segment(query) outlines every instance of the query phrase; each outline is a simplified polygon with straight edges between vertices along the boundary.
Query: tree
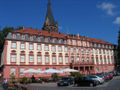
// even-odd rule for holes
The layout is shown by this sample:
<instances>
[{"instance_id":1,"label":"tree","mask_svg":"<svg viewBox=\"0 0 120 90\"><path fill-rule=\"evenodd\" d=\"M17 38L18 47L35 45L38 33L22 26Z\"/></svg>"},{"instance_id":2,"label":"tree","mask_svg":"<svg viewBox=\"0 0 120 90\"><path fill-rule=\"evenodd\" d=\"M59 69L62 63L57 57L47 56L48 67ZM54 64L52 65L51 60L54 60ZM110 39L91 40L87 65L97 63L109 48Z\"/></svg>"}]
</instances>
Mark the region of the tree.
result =
<instances>
[{"instance_id":1,"label":"tree","mask_svg":"<svg viewBox=\"0 0 120 90\"><path fill-rule=\"evenodd\" d=\"M0 30L0 57L1 57L1 55L4 47L4 41L5 41L5 38L9 32L12 31L16 29L14 27L5 27L5 28L3 28L2 30ZM2 59L0 58L0 59ZM1 62L1 60L0 61Z\"/></svg>"},{"instance_id":2,"label":"tree","mask_svg":"<svg viewBox=\"0 0 120 90\"><path fill-rule=\"evenodd\" d=\"M118 62L117 62L119 66L120 64L120 31L119 29L118 41L118 45L117 52L117 56Z\"/></svg>"}]
</instances>

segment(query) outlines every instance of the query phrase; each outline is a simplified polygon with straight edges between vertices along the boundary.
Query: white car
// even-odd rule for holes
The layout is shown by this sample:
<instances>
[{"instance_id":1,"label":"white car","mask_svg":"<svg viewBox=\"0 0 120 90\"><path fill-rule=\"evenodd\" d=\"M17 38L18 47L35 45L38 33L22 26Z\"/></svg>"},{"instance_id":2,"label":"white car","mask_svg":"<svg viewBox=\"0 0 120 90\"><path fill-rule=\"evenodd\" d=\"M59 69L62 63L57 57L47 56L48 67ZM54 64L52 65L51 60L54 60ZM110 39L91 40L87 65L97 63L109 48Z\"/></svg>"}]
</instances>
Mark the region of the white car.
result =
<instances>
[{"instance_id":1,"label":"white car","mask_svg":"<svg viewBox=\"0 0 120 90\"><path fill-rule=\"evenodd\" d=\"M99 82L99 84L100 84L104 83L104 79L103 79L100 77L96 75L91 75L87 76L89 77L93 80L95 80Z\"/></svg>"}]
</instances>

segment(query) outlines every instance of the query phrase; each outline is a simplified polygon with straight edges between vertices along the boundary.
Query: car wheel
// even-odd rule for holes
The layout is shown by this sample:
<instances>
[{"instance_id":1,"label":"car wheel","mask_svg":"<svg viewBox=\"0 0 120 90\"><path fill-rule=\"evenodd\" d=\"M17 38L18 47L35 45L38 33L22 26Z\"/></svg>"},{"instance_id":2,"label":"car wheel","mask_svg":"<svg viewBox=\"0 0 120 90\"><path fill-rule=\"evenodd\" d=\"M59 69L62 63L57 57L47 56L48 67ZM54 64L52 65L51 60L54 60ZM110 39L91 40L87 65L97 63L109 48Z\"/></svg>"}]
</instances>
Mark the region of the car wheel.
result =
<instances>
[{"instance_id":1,"label":"car wheel","mask_svg":"<svg viewBox=\"0 0 120 90\"><path fill-rule=\"evenodd\" d=\"M68 83L68 86L70 86L70 83Z\"/></svg>"},{"instance_id":2,"label":"car wheel","mask_svg":"<svg viewBox=\"0 0 120 90\"><path fill-rule=\"evenodd\" d=\"M94 86L93 83L90 83L90 87L93 87Z\"/></svg>"}]
</instances>

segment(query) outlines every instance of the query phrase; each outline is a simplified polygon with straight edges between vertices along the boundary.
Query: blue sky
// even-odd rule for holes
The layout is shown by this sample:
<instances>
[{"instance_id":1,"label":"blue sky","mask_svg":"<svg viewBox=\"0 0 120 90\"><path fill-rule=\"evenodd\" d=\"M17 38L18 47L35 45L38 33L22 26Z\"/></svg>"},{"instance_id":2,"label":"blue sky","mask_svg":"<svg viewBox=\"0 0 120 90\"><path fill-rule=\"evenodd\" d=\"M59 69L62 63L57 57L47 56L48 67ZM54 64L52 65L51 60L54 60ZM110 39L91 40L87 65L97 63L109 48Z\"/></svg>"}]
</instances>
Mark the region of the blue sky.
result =
<instances>
[{"instance_id":1,"label":"blue sky","mask_svg":"<svg viewBox=\"0 0 120 90\"><path fill-rule=\"evenodd\" d=\"M82 36L84 36L101 39L112 43L117 44L118 34L118 32L120 24L120 0L51 0L51 6L53 14L55 18L56 21L57 19L59 26L59 31L63 33L78 34L78 33ZM44 23L45 18L46 14L48 0L0 0L0 24L1 28L4 28L6 26L11 26L16 27L21 26L30 27L38 29L41 29Z\"/></svg>"}]
</instances>

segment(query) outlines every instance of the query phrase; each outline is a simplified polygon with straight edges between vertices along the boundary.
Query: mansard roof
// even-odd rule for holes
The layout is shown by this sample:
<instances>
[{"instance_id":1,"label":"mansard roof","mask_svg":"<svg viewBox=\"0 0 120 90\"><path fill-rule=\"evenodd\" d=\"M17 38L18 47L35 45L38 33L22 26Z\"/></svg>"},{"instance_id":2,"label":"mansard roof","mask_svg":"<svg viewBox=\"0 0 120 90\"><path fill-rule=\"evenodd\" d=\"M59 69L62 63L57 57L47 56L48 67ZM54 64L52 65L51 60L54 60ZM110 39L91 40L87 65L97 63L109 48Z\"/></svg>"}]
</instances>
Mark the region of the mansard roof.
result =
<instances>
[{"instance_id":1,"label":"mansard roof","mask_svg":"<svg viewBox=\"0 0 120 90\"><path fill-rule=\"evenodd\" d=\"M106 41L94 38L85 37L81 36L74 36L73 34L73 36L66 34L61 34L57 32L50 32L36 29L28 28L23 28L25 29L21 29L17 30L11 32L14 33L19 33L24 34L35 35L39 36L52 37L60 38L65 39L71 39L72 40L73 39L78 40L87 41L95 43L107 44L111 44L112 46L112 44Z\"/></svg>"}]
</instances>

